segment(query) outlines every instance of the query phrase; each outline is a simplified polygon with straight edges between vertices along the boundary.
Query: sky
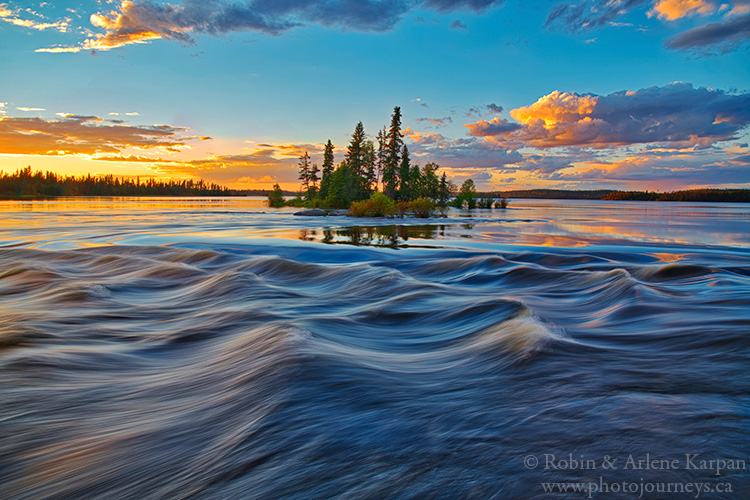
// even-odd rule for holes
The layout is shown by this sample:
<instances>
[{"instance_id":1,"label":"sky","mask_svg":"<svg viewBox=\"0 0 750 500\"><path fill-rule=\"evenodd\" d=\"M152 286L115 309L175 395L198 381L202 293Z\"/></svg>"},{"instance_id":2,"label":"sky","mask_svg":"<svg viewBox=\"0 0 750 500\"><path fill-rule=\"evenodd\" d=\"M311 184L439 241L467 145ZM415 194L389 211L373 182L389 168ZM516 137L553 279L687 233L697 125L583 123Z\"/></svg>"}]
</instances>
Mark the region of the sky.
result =
<instances>
[{"instance_id":1,"label":"sky","mask_svg":"<svg viewBox=\"0 0 750 500\"><path fill-rule=\"evenodd\" d=\"M297 160L306 151L320 165L323 146L329 138L336 146L336 162L340 161L358 120L372 138L389 122L394 106L401 106L403 133L413 162L435 162L458 183L472 177L480 190L546 188L569 189L616 189L661 191L705 187L750 187L750 0L580 0L576 2L504 0L211 0L138 1L88 0L47 2L0 0L0 170L11 172L28 165L36 170L78 175L89 174L206 180L241 189L281 187L297 190Z\"/></svg>"}]
</instances>

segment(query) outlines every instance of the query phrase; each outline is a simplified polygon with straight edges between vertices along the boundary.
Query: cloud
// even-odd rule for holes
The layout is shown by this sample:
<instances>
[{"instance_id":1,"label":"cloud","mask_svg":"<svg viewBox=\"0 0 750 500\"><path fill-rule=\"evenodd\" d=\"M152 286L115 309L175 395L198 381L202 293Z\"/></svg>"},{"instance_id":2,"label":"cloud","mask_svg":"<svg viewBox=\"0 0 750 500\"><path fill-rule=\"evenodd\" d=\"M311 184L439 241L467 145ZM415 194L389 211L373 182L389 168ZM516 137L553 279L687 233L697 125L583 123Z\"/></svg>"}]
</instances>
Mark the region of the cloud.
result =
<instances>
[{"instance_id":1,"label":"cloud","mask_svg":"<svg viewBox=\"0 0 750 500\"><path fill-rule=\"evenodd\" d=\"M293 28L310 24L317 24L327 27L366 32L381 32L390 30L400 21L403 15L419 7L440 12L449 12L457 10L480 11L503 4L502 0L339 0L249 0L245 1L199 0L184 0L180 3L158 3L148 0L138 2L123 0L118 10L93 14L90 18L92 25L105 31L89 38L78 46L58 46L38 49L37 52L77 52L83 50L107 50L131 44L145 43L158 39L170 39L190 44L194 42L193 35L202 34L217 36L233 32L254 31L272 35L278 35Z\"/></svg>"},{"instance_id":2,"label":"cloud","mask_svg":"<svg viewBox=\"0 0 750 500\"><path fill-rule=\"evenodd\" d=\"M7 106L7 102L0 102L0 114L6 114L5 107Z\"/></svg>"},{"instance_id":3,"label":"cloud","mask_svg":"<svg viewBox=\"0 0 750 500\"><path fill-rule=\"evenodd\" d=\"M576 4L561 3L552 8L547 18L545 25L549 27L559 25L565 29L574 32L588 30L605 26L628 11L645 3L648 0L595 0Z\"/></svg>"},{"instance_id":4,"label":"cloud","mask_svg":"<svg viewBox=\"0 0 750 500\"><path fill-rule=\"evenodd\" d=\"M610 162L591 162L577 170L551 173L549 179L559 181L579 181L611 183L621 181L631 185L635 182L648 183L652 185L656 182L665 189L682 188L694 186L746 185L750 176L750 165L737 165L728 160L725 154L710 151L703 154L644 154L630 156L624 159Z\"/></svg>"},{"instance_id":5,"label":"cloud","mask_svg":"<svg viewBox=\"0 0 750 500\"><path fill-rule=\"evenodd\" d=\"M482 106L475 106L468 109L466 113L467 117L487 115L494 114L501 114L504 109L502 106L499 106L494 103L492 103Z\"/></svg>"},{"instance_id":6,"label":"cloud","mask_svg":"<svg viewBox=\"0 0 750 500\"><path fill-rule=\"evenodd\" d=\"M527 146L542 148L565 146L578 146L604 148L640 144L667 144L673 148L708 147L718 142L734 139L750 122L750 93L732 95L719 90L695 87L686 83L674 83L663 87L651 87L635 91L624 91L602 96L554 91L531 105L512 110L510 114L520 124L514 129L507 120L494 119L489 122L483 120L465 125L472 136L489 138L501 144L518 147Z\"/></svg>"},{"instance_id":7,"label":"cloud","mask_svg":"<svg viewBox=\"0 0 750 500\"><path fill-rule=\"evenodd\" d=\"M105 125L103 119L96 117L73 116L58 120L48 121L41 118L22 118L0 117L0 154L46 155L116 153L125 147L146 148L161 147L171 149L184 145L184 141L177 134L185 129L161 125L135 127L119 125Z\"/></svg>"},{"instance_id":8,"label":"cloud","mask_svg":"<svg viewBox=\"0 0 750 500\"><path fill-rule=\"evenodd\" d=\"M452 21L451 22L449 26L451 29L460 30L465 30L468 28L466 24L462 21L460 19L456 19Z\"/></svg>"},{"instance_id":9,"label":"cloud","mask_svg":"<svg viewBox=\"0 0 750 500\"><path fill-rule=\"evenodd\" d=\"M66 32L68 31L70 19L66 19L55 22L43 22L21 18L19 12L9 9L6 4L0 4L0 20L16 25L41 31L48 29L54 29L61 32ZM43 16L29 9L25 9L27 12L40 18L44 21L47 21Z\"/></svg>"},{"instance_id":10,"label":"cloud","mask_svg":"<svg viewBox=\"0 0 750 500\"><path fill-rule=\"evenodd\" d=\"M517 123L510 122L506 119L501 119L497 117L489 121L481 120L474 123L465 125L465 127L469 128L469 135L477 137L482 137L499 135L518 130L522 127Z\"/></svg>"},{"instance_id":11,"label":"cloud","mask_svg":"<svg viewBox=\"0 0 750 500\"><path fill-rule=\"evenodd\" d=\"M428 161L435 162L444 167L455 169L478 168L500 168L523 160L523 156L515 151L491 141L485 141L474 138L450 139L440 134L416 131L408 127L404 133L413 161Z\"/></svg>"},{"instance_id":12,"label":"cloud","mask_svg":"<svg viewBox=\"0 0 750 500\"><path fill-rule=\"evenodd\" d=\"M488 113L499 114L503 112L504 108L501 106L499 106L494 103L489 103L491 104L486 105L486 110L487 108Z\"/></svg>"},{"instance_id":13,"label":"cloud","mask_svg":"<svg viewBox=\"0 0 750 500\"><path fill-rule=\"evenodd\" d=\"M682 50L706 50L716 49L722 52L726 52L750 40L750 14L745 14L723 22L712 23L694 28L669 38L666 42L667 48Z\"/></svg>"},{"instance_id":14,"label":"cloud","mask_svg":"<svg viewBox=\"0 0 750 500\"><path fill-rule=\"evenodd\" d=\"M576 160L575 158L564 156L550 156L530 155L525 158L523 162L519 164L521 170L525 170L535 172L541 174L550 174L565 169L572 168L573 166L571 162Z\"/></svg>"},{"instance_id":15,"label":"cloud","mask_svg":"<svg viewBox=\"0 0 750 500\"><path fill-rule=\"evenodd\" d=\"M698 14L705 16L711 14L717 10L717 6L712 2L708 2L704 0L657 0L648 14L651 16L655 16L661 19L665 19L670 21Z\"/></svg>"},{"instance_id":16,"label":"cloud","mask_svg":"<svg viewBox=\"0 0 750 500\"><path fill-rule=\"evenodd\" d=\"M424 3L424 7L441 12L448 12L458 10L465 10L482 11L494 7L502 5L505 0L428 0Z\"/></svg>"},{"instance_id":17,"label":"cloud","mask_svg":"<svg viewBox=\"0 0 750 500\"><path fill-rule=\"evenodd\" d=\"M420 123L430 123L439 127L440 127L453 122L453 119L449 116L441 118L418 118L413 121Z\"/></svg>"},{"instance_id":18,"label":"cloud","mask_svg":"<svg viewBox=\"0 0 750 500\"><path fill-rule=\"evenodd\" d=\"M15 109L22 111L28 112L33 111L43 111L47 110L45 108L31 107L18 107Z\"/></svg>"}]
</instances>

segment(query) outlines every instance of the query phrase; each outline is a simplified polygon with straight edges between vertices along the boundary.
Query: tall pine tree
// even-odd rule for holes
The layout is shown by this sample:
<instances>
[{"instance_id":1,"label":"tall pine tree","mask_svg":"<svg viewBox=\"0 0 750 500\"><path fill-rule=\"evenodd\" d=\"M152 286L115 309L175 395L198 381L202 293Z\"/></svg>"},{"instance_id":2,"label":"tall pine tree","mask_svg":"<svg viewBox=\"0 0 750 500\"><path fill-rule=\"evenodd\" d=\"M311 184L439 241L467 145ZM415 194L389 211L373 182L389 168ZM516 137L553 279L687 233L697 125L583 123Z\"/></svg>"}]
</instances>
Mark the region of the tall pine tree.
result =
<instances>
[{"instance_id":1,"label":"tall pine tree","mask_svg":"<svg viewBox=\"0 0 750 500\"><path fill-rule=\"evenodd\" d=\"M390 197L394 199L398 185L398 170L400 163L403 144L403 136L401 133L401 110L397 105L394 109L390 127L387 134L386 151L385 163L383 169L383 192Z\"/></svg>"},{"instance_id":2,"label":"tall pine tree","mask_svg":"<svg viewBox=\"0 0 750 500\"><path fill-rule=\"evenodd\" d=\"M377 133L377 145L376 168L376 174L375 187L377 191L378 184L382 178L383 170L386 162L387 152L386 148L387 142L387 131L385 127Z\"/></svg>"},{"instance_id":3,"label":"tall pine tree","mask_svg":"<svg viewBox=\"0 0 750 500\"><path fill-rule=\"evenodd\" d=\"M299 175L298 177L302 184L302 192L309 198L310 194L311 172L310 159L309 155L306 150L303 155L299 157Z\"/></svg>"},{"instance_id":4,"label":"tall pine tree","mask_svg":"<svg viewBox=\"0 0 750 500\"><path fill-rule=\"evenodd\" d=\"M350 186L349 195L352 199L357 199L366 198L368 194L368 183L366 167L366 135L362 122L358 122L356 126L345 156L345 163L350 172L352 182L352 186Z\"/></svg>"},{"instance_id":5,"label":"tall pine tree","mask_svg":"<svg viewBox=\"0 0 750 500\"><path fill-rule=\"evenodd\" d=\"M334 147L329 138L324 148L323 161L322 166L320 188L319 194L320 198L325 199L329 194L331 174L333 173L334 167Z\"/></svg>"},{"instance_id":6,"label":"tall pine tree","mask_svg":"<svg viewBox=\"0 0 750 500\"><path fill-rule=\"evenodd\" d=\"M408 151L408 147L404 145L401 160L399 167L399 181L398 196L401 201L410 201L412 198L412 185L410 159Z\"/></svg>"}]
</instances>

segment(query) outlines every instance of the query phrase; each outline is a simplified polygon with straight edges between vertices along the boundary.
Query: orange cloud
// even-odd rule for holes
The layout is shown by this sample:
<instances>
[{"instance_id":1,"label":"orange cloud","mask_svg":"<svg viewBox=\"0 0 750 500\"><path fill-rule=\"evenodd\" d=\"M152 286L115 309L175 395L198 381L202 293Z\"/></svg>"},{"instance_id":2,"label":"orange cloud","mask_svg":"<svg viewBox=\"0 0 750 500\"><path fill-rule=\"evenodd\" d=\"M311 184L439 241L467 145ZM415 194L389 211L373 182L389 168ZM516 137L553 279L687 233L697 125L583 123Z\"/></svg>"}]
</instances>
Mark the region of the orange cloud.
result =
<instances>
[{"instance_id":1,"label":"orange cloud","mask_svg":"<svg viewBox=\"0 0 750 500\"><path fill-rule=\"evenodd\" d=\"M22 118L0 117L0 154L41 155L50 155L112 153L118 153L122 148L132 147L145 149L158 147L173 148L184 145L184 139L176 135L185 129L162 125L136 127L116 124L105 125L103 119L96 117L69 116L61 120L50 121L40 118Z\"/></svg>"},{"instance_id":2,"label":"orange cloud","mask_svg":"<svg viewBox=\"0 0 750 500\"><path fill-rule=\"evenodd\" d=\"M530 106L511 110L510 114L514 119L523 124L534 124L541 120L547 128L561 122L574 122L584 119L593 112L599 97L592 95L580 95L572 93L553 91L550 95L544 96Z\"/></svg>"},{"instance_id":3,"label":"orange cloud","mask_svg":"<svg viewBox=\"0 0 750 500\"><path fill-rule=\"evenodd\" d=\"M15 12L8 8L6 4L0 4L0 19L15 25L25 27L42 31L51 28L61 32L66 32L69 27L69 19L67 19L51 23L49 22L41 22L27 19L23 19ZM28 11L38 16L43 17L31 11Z\"/></svg>"},{"instance_id":4,"label":"orange cloud","mask_svg":"<svg viewBox=\"0 0 750 500\"><path fill-rule=\"evenodd\" d=\"M499 145L517 148L524 146L547 148L563 146L581 146L604 148L638 144L668 144L670 148L708 147L718 142L734 139L750 122L750 93L732 95L716 89L695 88L690 84L677 82L661 87L651 87L634 91L624 91L602 96L555 91L529 106L514 109L509 114L521 124L514 128L512 123L495 120L488 122L482 120L465 125L473 137L482 137Z\"/></svg>"},{"instance_id":5,"label":"orange cloud","mask_svg":"<svg viewBox=\"0 0 750 500\"><path fill-rule=\"evenodd\" d=\"M704 16L713 13L716 9L716 5L712 2L708 2L704 0L657 0L649 14L651 16L655 16L661 19L665 19L670 21L698 14Z\"/></svg>"}]
</instances>

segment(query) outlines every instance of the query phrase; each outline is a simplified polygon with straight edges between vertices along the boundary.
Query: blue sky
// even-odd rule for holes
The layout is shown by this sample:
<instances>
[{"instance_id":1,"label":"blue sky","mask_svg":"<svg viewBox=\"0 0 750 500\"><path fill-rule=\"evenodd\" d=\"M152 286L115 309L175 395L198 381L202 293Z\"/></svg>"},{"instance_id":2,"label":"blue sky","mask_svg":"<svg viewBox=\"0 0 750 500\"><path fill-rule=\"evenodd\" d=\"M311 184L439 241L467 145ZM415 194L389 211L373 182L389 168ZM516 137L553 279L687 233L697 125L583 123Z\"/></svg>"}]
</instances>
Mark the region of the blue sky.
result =
<instances>
[{"instance_id":1,"label":"blue sky","mask_svg":"<svg viewBox=\"0 0 750 500\"><path fill-rule=\"evenodd\" d=\"M357 120L372 134L388 123L394 105L403 108L405 140L417 162L435 161L458 181L472 176L482 189L543 187L665 190L701 186L750 187L750 168L747 127L750 122L750 2L691 0L590 0L582 2L535 2L479 0L291 0L213 1L176 0L172 2L0 2L0 169L11 171L24 166L67 173L101 173L182 178L198 177L238 187L296 186L296 158L307 149L318 162L323 143L330 138L339 149L338 161Z\"/></svg>"}]
</instances>

